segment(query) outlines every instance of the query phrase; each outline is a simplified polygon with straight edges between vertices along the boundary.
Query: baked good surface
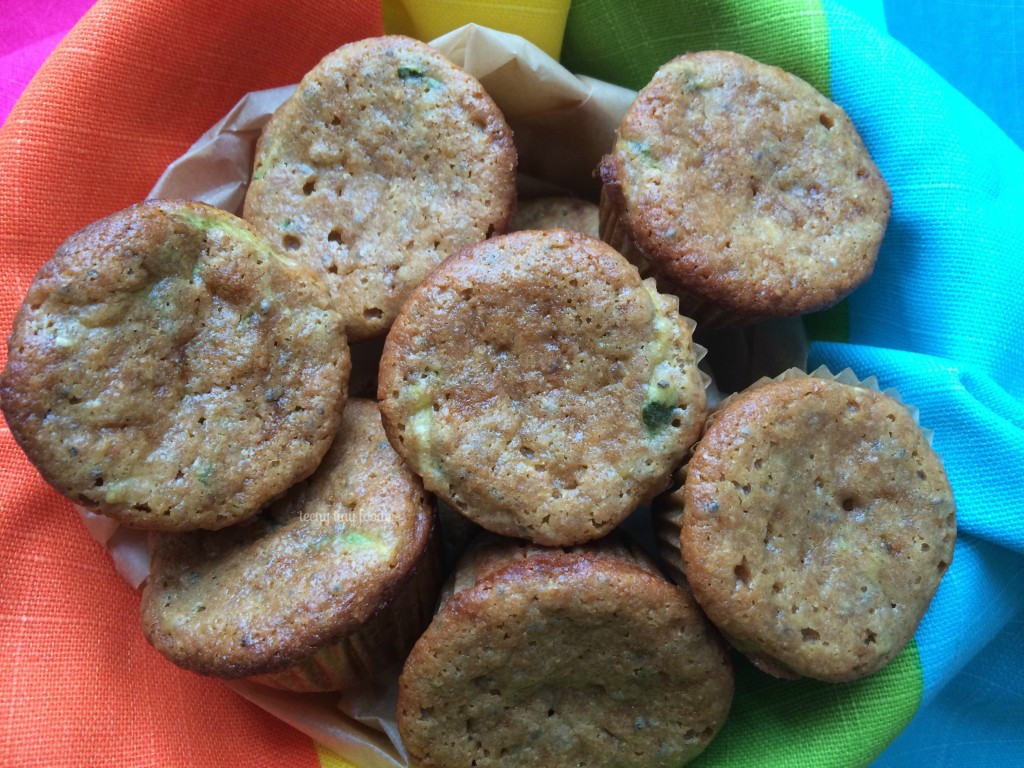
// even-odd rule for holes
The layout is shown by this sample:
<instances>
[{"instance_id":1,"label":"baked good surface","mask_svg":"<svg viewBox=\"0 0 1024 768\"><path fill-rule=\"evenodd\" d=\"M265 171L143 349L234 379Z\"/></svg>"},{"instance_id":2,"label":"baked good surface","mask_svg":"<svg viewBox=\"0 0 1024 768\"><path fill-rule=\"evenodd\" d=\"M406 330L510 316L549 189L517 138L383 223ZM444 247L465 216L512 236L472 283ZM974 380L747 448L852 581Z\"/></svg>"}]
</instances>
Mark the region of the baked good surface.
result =
<instances>
[{"instance_id":1,"label":"baked good surface","mask_svg":"<svg viewBox=\"0 0 1024 768\"><path fill-rule=\"evenodd\" d=\"M38 273L15 320L7 365L0 380L0 400L11 431L44 478L60 492L83 506L132 526L163 530L219 528L246 518L314 470L333 439L344 402L350 363L343 329L322 276L270 247L243 220L209 206L181 201L150 201L122 210L70 236Z\"/></svg>"},{"instance_id":2,"label":"baked good surface","mask_svg":"<svg viewBox=\"0 0 1024 768\"><path fill-rule=\"evenodd\" d=\"M550 196L526 199L520 199L509 229L510 231L527 230L541 230L558 228L572 230L594 237L599 237L599 209L597 205L586 200L564 196Z\"/></svg>"},{"instance_id":3,"label":"baked good surface","mask_svg":"<svg viewBox=\"0 0 1024 768\"><path fill-rule=\"evenodd\" d=\"M400 680L397 723L404 742L420 766L680 766L701 752L721 728L731 704L734 677L721 641L688 595L647 565L593 544L572 552L526 547L508 541L495 545L499 551L471 551L456 570L454 595L448 598L407 659Z\"/></svg>"},{"instance_id":4,"label":"baked good surface","mask_svg":"<svg viewBox=\"0 0 1024 768\"><path fill-rule=\"evenodd\" d=\"M367 627L408 590L424 596L419 604L405 605L406 614L390 618L391 636L374 628L375 648L362 642L350 652L335 652L319 669L314 661L304 673L316 687L332 687L332 681L365 678L406 653L432 613L439 574L434 514L419 480L403 464L385 439L375 403L355 398L346 406L340 432L317 472L251 522L219 531L163 535L156 544L141 606L143 632L151 644L175 664L203 674L231 678L279 672Z\"/></svg>"},{"instance_id":5,"label":"baked good surface","mask_svg":"<svg viewBox=\"0 0 1024 768\"><path fill-rule=\"evenodd\" d=\"M409 298L387 338L381 364L378 393L388 437L430 489L476 523L493 532L555 545L578 543L603 536L635 508L664 489L697 434L705 412L704 387L691 338L692 323L677 313L675 299L660 295L623 257L604 243L567 230L516 232L467 247L440 265Z\"/></svg>"},{"instance_id":6,"label":"baked good surface","mask_svg":"<svg viewBox=\"0 0 1024 768\"><path fill-rule=\"evenodd\" d=\"M663 65L638 96L622 120L613 150L601 163L606 205L615 213L608 219L625 232L659 276L684 294L684 310L692 305L697 320L724 322L807 313L833 305L870 276L889 217L891 193L846 112L797 76L731 52L706 51L683 55Z\"/></svg>"},{"instance_id":7,"label":"baked good surface","mask_svg":"<svg viewBox=\"0 0 1024 768\"><path fill-rule=\"evenodd\" d=\"M876 671L893 659L912 636L952 558L955 536L954 498L944 468L912 416L900 402L873 389L810 376L759 384L731 399L711 419L688 464L681 496L683 507L680 540L683 568L695 598L731 642L764 670L780 676L805 676L833 682L852 680Z\"/></svg>"},{"instance_id":8,"label":"baked good surface","mask_svg":"<svg viewBox=\"0 0 1024 768\"><path fill-rule=\"evenodd\" d=\"M351 341L384 335L411 288L456 248L504 230L514 210L516 155L510 131L502 115L477 81L425 44L397 35L356 41L326 56L303 80L267 123L257 146L253 178L245 200L244 217L290 255L324 267Z\"/></svg>"}]
</instances>

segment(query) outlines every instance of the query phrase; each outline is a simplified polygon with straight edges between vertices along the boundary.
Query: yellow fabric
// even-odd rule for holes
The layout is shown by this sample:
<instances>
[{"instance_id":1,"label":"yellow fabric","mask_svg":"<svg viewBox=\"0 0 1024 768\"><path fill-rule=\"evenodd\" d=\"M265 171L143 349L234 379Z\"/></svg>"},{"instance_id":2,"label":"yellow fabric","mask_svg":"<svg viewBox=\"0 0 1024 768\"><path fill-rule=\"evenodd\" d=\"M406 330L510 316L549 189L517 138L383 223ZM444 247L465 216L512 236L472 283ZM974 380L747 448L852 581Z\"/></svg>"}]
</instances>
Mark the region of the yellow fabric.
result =
<instances>
[{"instance_id":1,"label":"yellow fabric","mask_svg":"<svg viewBox=\"0 0 1024 768\"><path fill-rule=\"evenodd\" d=\"M506 2L487 0L382 0L382 9L385 31L392 34L404 34L425 41L431 40L470 22L522 36L556 59L560 57L563 34L571 0L518 0Z\"/></svg>"},{"instance_id":2,"label":"yellow fabric","mask_svg":"<svg viewBox=\"0 0 1024 768\"><path fill-rule=\"evenodd\" d=\"M322 768L357 768L354 764L350 763L322 745L315 742L316 752Z\"/></svg>"}]
</instances>

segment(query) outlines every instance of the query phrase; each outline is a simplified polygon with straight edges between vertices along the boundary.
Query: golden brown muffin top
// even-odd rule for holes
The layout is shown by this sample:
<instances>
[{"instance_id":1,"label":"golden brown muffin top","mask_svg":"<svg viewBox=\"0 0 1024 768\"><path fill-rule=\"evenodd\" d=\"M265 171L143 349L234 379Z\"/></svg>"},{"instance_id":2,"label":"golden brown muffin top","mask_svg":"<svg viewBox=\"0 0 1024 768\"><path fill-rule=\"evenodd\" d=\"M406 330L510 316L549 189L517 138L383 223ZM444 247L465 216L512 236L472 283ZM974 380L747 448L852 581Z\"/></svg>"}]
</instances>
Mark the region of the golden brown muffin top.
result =
<instances>
[{"instance_id":1,"label":"golden brown muffin top","mask_svg":"<svg viewBox=\"0 0 1024 768\"><path fill-rule=\"evenodd\" d=\"M355 398L347 404L338 436L316 472L251 522L220 531L165 535L158 539L142 601L142 626L148 641L175 664L200 673L230 678L271 672L282 669L366 624L376 612L394 598L425 553L436 521L421 484L396 455L384 435L376 404Z\"/></svg>"},{"instance_id":2,"label":"golden brown muffin top","mask_svg":"<svg viewBox=\"0 0 1024 768\"><path fill-rule=\"evenodd\" d=\"M731 705L733 675L721 641L688 595L649 568L607 547L544 551L505 541L496 547L512 550L504 553L485 547L482 565L473 562L482 553L472 550L458 568L477 578L447 600L410 655L399 680L398 723L404 743L422 766L605 766L680 766L700 753L720 729Z\"/></svg>"},{"instance_id":3,"label":"golden brown muffin top","mask_svg":"<svg viewBox=\"0 0 1024 768\"><path fill-rule=\"evenodd\" d=\"M447 260L412 293L385 342L378 393L388 437L430 489L475 522L492 531L545 544L575 544L601 536L668 484L670 475L696 437L705 412L705 395L691 339L692 323L677 314L675 300L658 294L618 253L600 241L565 230L513 233L468 247Z\"/></svg>"},{"instance_id":4,"label":"golden brown muffin top","mask_svg":"<svg viewBox=\"0 0 1024 768\"><path fill-rule=\"evenodd\" d=\"M160 530L216 529L246 518L313 471L328 448L339 423L349 370L347 342L322 276L269 246L243 220L209 206L181 201L152 201L131 207L92 224L67 239L38 273L15 320L7 365L0 381L1 404L14 436L47 481L77 503L129 525Z\"/></svg>"},{"instance_id":5,"label":"golden brown muffin top","mask_svg":"<svg viewBox=\"0 0 1024 768\"><path fill-rule=\"evenodd\" d=\"M520 199L517 204L517 209L508 231L530 230L567 229L585 234L595 238L599 237L599 207L594 203L577 198L565 196L551 196L529 199Z\"/></svg>"},{"instance_id":6,"label":"golden brown muffin top","mask_svg":"<svg viewBox=\"0 0 1024 768\"><path fill-rule=\"evenodd\" d=\"M893 659L911 638L953 556L955 513L951 488L940 461L910 413L893 398L868 388L809 377L765 383L734 397L710 422L688 465L681 495L684 508L680 541L684 568L695 597L722 632L766 671L834 681L852 680L874 672Z\"/></svg>"},{"instance_id":7,"label":"golden brown muffin top","mask_svg":"<svg viewBox=\"0 0 1024 768\"><path fill-rule=\"evenodd\" d=\"M663 65L635 100L620 125L613 151L600 167L606 191L639 248L661 276L680 288L742 317L802 314L834 304L870 276L889 217L890 191L845 112L797 76L731 52L707 51L683 55Z\"/></svg>"},{"instance_id":8,"label":"golden brown muffin top","mask_svg":"<svg viewBox=\"0 0 1024 768\"><path fill-rule=\"evenodd\" d=\"M303 78L294 94L279 107L266 126L257 146L253 179L245 201L244 217L292 256L324 267L351 341L384 335L409 291L444 258L459 247L504 230L514 210L516 155L509 127L481 84L427 45L405 37L389 36L356 41L328 55Z\"/></svg>"}]
</instances>

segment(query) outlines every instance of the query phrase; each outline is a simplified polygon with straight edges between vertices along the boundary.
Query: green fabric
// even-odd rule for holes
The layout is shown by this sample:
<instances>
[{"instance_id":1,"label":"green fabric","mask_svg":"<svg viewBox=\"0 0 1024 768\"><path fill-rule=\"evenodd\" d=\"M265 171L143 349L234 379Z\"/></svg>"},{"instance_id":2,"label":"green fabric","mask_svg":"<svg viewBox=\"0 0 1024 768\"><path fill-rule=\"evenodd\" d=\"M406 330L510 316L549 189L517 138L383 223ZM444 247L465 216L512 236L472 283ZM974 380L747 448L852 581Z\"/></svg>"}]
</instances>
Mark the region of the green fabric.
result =
<instances>
[{"instance_id":1,"label":"green fabric","mask_svg":"<svg viewBox=\"0 0 1024 768\"><path fill-rule=\"evenodd\" d=\"M732 709L724 728L703 754L691 765L695 768L749 767L772 768L805 768L809 766L835 766L845 768L868 765L907 725L917 708L923 687L922 671L916 642L912 641L894 661L881 672L856 682L837 685L808 680L790 681L775 679L761 673L741 658L736 658L736 691Z\"/></svg>"},{"instance_id":2,"label":"green fabric","mask_svg":"<svg viewBox=\"0 0 1024 768\"><path fill-rule=\"evenodd\" d=\"M625 3L620 0L573 0L564 37L562 62L568 69L635 89L643 87L661 64L688 50L732 49L795 73L830 96L830 53L828 19L819 0L735 0L668 3L645 1ZM901 732L917 710L923 691L922 667L916 643L912 641L896 660L881 672L851 684L830 685L806 680L793 682L769 678L741 659L737 664L737 687L733 708L725 728L695 765L708 766L833 766L847 768L870 763ZM811 339L844 341L849 337L849 312L846 303L804 319Z\"/></svg>"},{"instance_id":3,"label":"green fabric","mask_svg":"<svg viewBox=\"0 0 1024 768\"><path fill-rule=\"evenodd\" d=\"M713 0L670 3L648 0L625 2L621 0L572 0L563 41L562 62L569 70L635 89L643 88L660 64L687 51L717 49L737 51L763 62L779 66L805 79L825 94L829 94L829 42L826 16L818 0Z\"/></svg>"},{"instance_id":4,"label":"green fabric","mask_svg":"<svg viewBox=\"0 0 1024 768\"><path fill-rule=\"evenodd\" d=\"M816 341L825 341L844 342L849 340L849 309L848 304L845 300L835 306L824 311L804 316L803 321L809 339Z\"/></svg>"}]
</instances>

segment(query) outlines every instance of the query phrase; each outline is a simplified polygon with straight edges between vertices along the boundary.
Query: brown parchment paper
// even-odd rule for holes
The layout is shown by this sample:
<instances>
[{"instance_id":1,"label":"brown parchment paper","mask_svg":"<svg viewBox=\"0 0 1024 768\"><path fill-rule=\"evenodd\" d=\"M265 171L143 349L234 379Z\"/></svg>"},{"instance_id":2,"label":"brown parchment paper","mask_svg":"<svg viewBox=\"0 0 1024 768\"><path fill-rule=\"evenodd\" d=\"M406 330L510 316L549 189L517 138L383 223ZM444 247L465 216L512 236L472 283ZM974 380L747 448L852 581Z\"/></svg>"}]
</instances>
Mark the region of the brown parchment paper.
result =
<instances>
[{"instance_id":1,"label":"brown parchment paper","mask_svg":"<svg viewBox=\"0 0 1024 768\"><path fill-rule=\"evenodd\" d=\"M539 49L520 37L470 24L430 42L432 46L481 81L512 127L519 156L519 195L527 197L551 194L570 194L597 202L600 186L592 173L613 143L615 130L636 92L569 72ZM298 694L271 689L248 681L229 681L224 684L270 713L299 729L360 768L393 768L411 765L398 736L394 718L398 668L364 687L339 694ZM243 95L226 116L199 138L185 154L170 165L150 193L149 198L182 198L202 201L240 215L252 167L255 143L268 117L294 90L294 85ZM120 574L137 589L149 573L148 534L117 525L116 521L79 509L88 532L107 548ZM794 366L804 367L805 345L800 325L782 323L752 346L744 331L727 331L740 357L743 349L777 348L770 361L743 362L761 375ZM708 396L716 400L718 391L712 383Z\"/></svg>"}]
</instances>

